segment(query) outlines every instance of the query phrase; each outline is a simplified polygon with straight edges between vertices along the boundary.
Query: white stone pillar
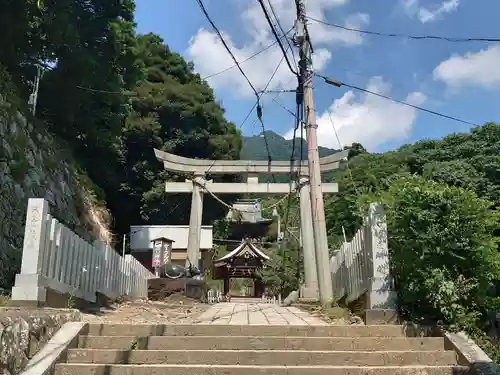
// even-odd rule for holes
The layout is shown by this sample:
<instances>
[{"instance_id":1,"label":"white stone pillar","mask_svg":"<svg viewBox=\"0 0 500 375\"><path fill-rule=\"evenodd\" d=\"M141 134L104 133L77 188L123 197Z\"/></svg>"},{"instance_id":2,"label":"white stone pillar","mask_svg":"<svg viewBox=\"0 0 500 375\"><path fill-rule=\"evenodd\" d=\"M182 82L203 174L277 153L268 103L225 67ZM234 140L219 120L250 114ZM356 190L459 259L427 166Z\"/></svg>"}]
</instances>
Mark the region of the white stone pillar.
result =
<instances>
[{"instance_id":1,"label":"white stone pillar","mask_svg":"<svg viewBox=\"0 0 500 375\"><path fill-rule=\"evenodd\" d=\"M21 268L21 273L16 275L15 284L12 290L12 301L26 302L36 304L43 304L46 299L46 291L43 279L43 265L48 251L46 238L51 234L48 232L49 204L43 199L37 199L29 198L26 219Z\"/></svg>"},{"instance_id":2,"label":"white stone pillar","mask_svg":"<svg viewBox=\"0 0 500 375\"><path fill-rule=\"evenodd\" d=\"M314 238L313 233L312 216L310 198L310 193L309 178L301 176L300 179L300 203L301 225L301 238L303 253L305 284L302 289L301 297L307 299L319 299L319 294L317 274L316 260Z\"/></svg>"},{"instance_id":3,"label":"white stone pillar","mask_svg":"<svg viewBox=\"0 0 500 375\"><path fill-rule=\"evenodd\" d=\"M193 186L190 216L188 237L187 252L186 266L189 266L189 260L194 266L198 267L201 241L201 231L203 207L203 188L198 184L203 184L206 182L203 175L195 175L192 182Z\"/></svg>"},{"instance_id":4,"label":"white stone pillar","mask_svg":"<svg viewBox=\"0 0 500 375\"><path fill-rule=\"evenodd\" d=\"M390 274L390 269L388 245L388 235L386 219L382 204L370 204L367 221L365 237L367 265L367 274L368 288L366 305L366 309L391 309L395 308L396 293L394 292L393 280Z\"/></svg>"}]
</instances>

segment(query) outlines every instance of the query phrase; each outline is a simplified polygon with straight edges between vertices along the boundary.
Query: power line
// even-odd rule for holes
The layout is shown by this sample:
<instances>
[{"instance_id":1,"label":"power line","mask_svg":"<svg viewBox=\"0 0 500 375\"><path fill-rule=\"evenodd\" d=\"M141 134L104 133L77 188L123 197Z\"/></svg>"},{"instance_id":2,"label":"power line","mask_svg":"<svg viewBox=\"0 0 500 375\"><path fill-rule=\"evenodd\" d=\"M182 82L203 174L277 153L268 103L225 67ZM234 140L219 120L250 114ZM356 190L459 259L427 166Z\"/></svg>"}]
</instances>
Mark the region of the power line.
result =
<instances>
[{"instance_id":1,"label":"power line","mask_svg":"<svg viewBox=\"0 0 500 375\"><path fill-rule=\"evenodd\" d=\"M296 113L295 117L296 121L294 128L292 143L292 151L290 161L290 179L292 179L293 169L295 162L295 158L294 153L295 155L296 141L296 134L298 129L301 124L300 115L302 107L301 104L297 103L296 108ZM284 232L286 232L288 225L289 214L291 203L291 195L290 195L287 204L285 216L285 228ZM301 168L302 160L302 145L303 141L301 138L301 151L299 164L299 168ZM290 194L292 189L292 184L290 180Z\"/></svg>"},{"instance_id":2,"label":"power line","mask_svg":"<svg viewBox=\"0 0 500 375\"><path fill-rule=\"evenodd\" d=\"M351 183L354 189L357 196L359 197L360 195L357 185L354 180L353 176L352 171L349 165L349 162L346 163L346 168L351 181ZM338 134L335 124L331 115L330 111L327 111L329 118L331 124L334 131L335 136L339 145L340 150L342 150L343 146Z\"/></svg>"},{"instance_id":3,"label":"power line","mask_svg":"<svg viewBox=\"0 0 500 375\"><path fill-rule=\"evenodd\" d=\"M445 118L462 123L474 126L478 126L477 124L455 117L451 116L435 111L430 110L416 105L411 104L407 102L395 99L391 97L349 84L335 80L317 73L313 74L323 79L328 84L338 87L344 86L353 89L363 92L386 99L394 102L400 104L425 112L441 117Z\"/></svg>"},{"instance_id":4,"label":"power line","mask_svg":"<svg viewBox=\"0 0 500 375\"><path fill-rule=\"evenodd\" d=\"M285 36L289 33L285 33L283 28L272 4L271 0L268 0L268 4L279 28L284 36ZM291 52L294 63L294 67L298 66L297 65L296 57L295 56L292 45L290 42L290 41L287 37L286 39L287 43Z\"/></svg>"},{"instance_id":5,"label":"power line","mask_svg":"<svg viewBox=\"0 0 500 375\"><path fill-rule=\"evenodd\" d=\"M287 90L281 90L271 91L267 90L264 92L265 91L261 91L261 99L263 95L264 94L273 92L277 94L272 98L272 100L281 105L280 103L275 100L284 92L287 92ZM239 127L241 129L243 125L244 125L255 108L257 104L257 102L256 102L251 109L247 114L245 117L245 118ZM292 81L290 80L287 84L288 84ZM253 124L258 120L256 119Z\"/></svg>"},{"instance_id":6,"label":"power line","mask_svg":"<svg viewBox=\"0 0 500 375\"><path fill-rule=\"evenodd\" d=\"M269 49L278 43L279 42L275 41L273 43L267 46L263 49L257 52L245 59L238 63L242 64L256 57ZM216 73L211 74L202 78L202 80L204 80L217 76L230 70L238 66L235 64L227 68Z\"/></svg>"},{"instance_id":7,"label":"power line","mask_svg":"<svg viewBox=\"0 0 500 375\"><path fill-rule=\"evenodd\" d=\"M289 60L285 49L282 43L280 38L277 33L272 22L268 12L263 1L264 0L258 0L260 4L265 17L269 25L274 36L278 42L279 45L283 53L289 68L292 73L297 76L297 72L293 69L291 64Z\"/></svg>"},{"instance_id":8,"label":"power line","mask_svg":"<svg viewBox=\"0 0 500 375\"><path fill-rule=\"evenodd\" d=\"M136 96L138 95L134 92L118 91L111 91L95 89L82 86L78 85L75 86L75 87L82 90L91 92L95 93L112 94L123 95Z\"/></svg>"},{"instance_id":9,"label":"power line","mask_svg":"<svg viewBox=\"0 0 500 375\"><path fill-rule=\"evenodd\" d=\"M252 83L241 67L239 63L229 47L225 41L221 33L210 17L202 1L203 0L197 0L198 3L202 11L214 30L217 34L223 45L233 60L235 64L238 68L241 74L243 75L247 82L254 92L257 99L256 103L257 115L262 126L264 139L269 162L272 161L264 125L262 118L262 108L260 104L260 96ZM272 79L276 73L281 63L281 61L271 78ZM277 42L282 46L280 38L277 38ZM273 179L275 178L273 174Z\"/></svg>"},{"instance_id":10,"label":"power line","mask_svg":"<svg viewBox=\"0 0 500 375\"><path fill-rule=\"evenodd\" d=\"M268 156L268 161L271 162L272 160L266 133L266 131L264 123L262 119L262 110L260 104L258 101L260 100L260 96L258 96L257 100L257 116L262 128L265 145ZM285 54L280 60L277 66L266 85L263 91L264 93L272 81L280 67L285 57ZM272 177L274 182L275 182L275 176L273 173Z\"/></svg>"},{"instance_id":11,"label":"power line","mask_svg":"<svg viewBox=\"0 0 500 375\"><path fill-rule=\"evenodd\" d=\"M278 42L277 40L272 43L261 50L257 52L245 59L238 63L242 64L258 56L269 49L279 43ZM217 76L230 70L238 66L235 64L227 68L216 73L214 73L202 78L202 80L204 80ZM281 37L284 38L289 34L292 29L290 29Z\"/></svg>"},{"instance_id":12,"label":"power line","mask_svg":"<svg viewBox=\"0 0 500 375\"><path fill-rule=\"evenodd\" d=\"M367 30L356 29L328 22L308 16L306 18L319 23L329 26L341 29L352 32L371 35L387 37L395 37L411 39L416 40L437 40L451 42L500 42L500 38L479 38L457 37L452 37L429 35L414 35L395 33L385 33Z\"/></svg>"},{"instance_id":13,"label":"power line","mask_svg":"<svg viewBox=\"0 0 500 375\"><path fill-rule=\"evenodd\" d=\"M223 45L233 60L235 64L238 68L240 72L244 77L249 85L252 89L257 97L258 98L259 96L257 91L251 82L248 77L242 69L239 63L225 41L221 33L210 17L202 1L203 0L197 0L198 3L202 11L214 30L217 34Z\"/></svg>"},{"instance_id":14,"label":"power line","mask_svg":"<svg viewBox=\"0 0 500 375\"><path fill-rule=\"evenodd\" d=\"M256 107L258 103L257 101L256 101L251 108L240 125L239 128L241 129L248 119Z\"/></svg>"},{"instance_id":15,"label":"power line","mask_svg":"<svg viewBox=\"0 0 500 375\"><path fill-rule=\"evenodd\" d=\"M240 126L240 130L242 128L244 124L245 124L255 108L259 103L260 99L267 91L267 89L271 83L283 62L284 56L283 56L278 64L278 66L274 69L273 73L267 82L267 83L263 90L260 91L259 97L245 117ZM279 96L281 93L280 91L275 97L275 98Z\"/></svg>"},{"instance_id":16,"label":"power line","mask_svg":"<svg viewBox=\"0 0 500 375\"><path fill-rule=\"evenodd\" d=\"M262 112L260 105L260 99L272 81L276 74L284 58L282 57L278 65L271 76L267 83L265 87L258 96L256 101L251 108L242 122L239 127L241 129L248 119L255 108L257 107L257 112L258 114ZM262 128L264 132L264 138L267 150L268 156L269 161L271 161L271 157L266 136L265 132L265 128L263 123L261 119L257 119L253 122L253 126L258 120L260 120ZM206 173L208 173L215 163L215 159L209 168ZM262 117L262 113L261 115L260 117Z\"/></svg>"}]
</instances>

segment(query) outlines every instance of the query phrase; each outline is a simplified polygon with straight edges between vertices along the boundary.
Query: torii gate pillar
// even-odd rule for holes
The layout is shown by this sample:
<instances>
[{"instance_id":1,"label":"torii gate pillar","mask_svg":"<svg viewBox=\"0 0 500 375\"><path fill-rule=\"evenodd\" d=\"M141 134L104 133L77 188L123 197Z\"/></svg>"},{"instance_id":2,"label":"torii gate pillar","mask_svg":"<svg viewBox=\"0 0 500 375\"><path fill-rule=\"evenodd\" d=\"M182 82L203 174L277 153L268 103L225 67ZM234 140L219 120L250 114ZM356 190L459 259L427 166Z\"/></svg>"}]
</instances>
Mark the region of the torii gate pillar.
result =
<instances>
[{"instance_id":1,"label":"torii gate pillar","mask_svg":"<svg viewBox=\"0 0 500 375\"><path fill-rule=\"evenodd\" d=\"M308 299L318 300L319 294L316 259L314 238L313 233L311 204L309 178L306 176L300 176L300 190L299 194L300 198L300 208L301 242L303 255L304 269L304 284L301 288L301 298Z\"/></svg>"},{"instance_id":2,"label":"torii gate pillar","mask_svg":"<svg viewBox=\"0 0 500 375\"><path fill-rule=\"evenodd\" d=\"M190 215L188 236L187 251L186 266L189 266L190 261L194 266L199 267L199 261L201 238L201 232L203 208L203 190L202 186L205 182L204 174L198 174L194 176L193 180L186 180L186 182L190 182L193 184L192 189L192 195Z\"/></svg>"}]
</instances>

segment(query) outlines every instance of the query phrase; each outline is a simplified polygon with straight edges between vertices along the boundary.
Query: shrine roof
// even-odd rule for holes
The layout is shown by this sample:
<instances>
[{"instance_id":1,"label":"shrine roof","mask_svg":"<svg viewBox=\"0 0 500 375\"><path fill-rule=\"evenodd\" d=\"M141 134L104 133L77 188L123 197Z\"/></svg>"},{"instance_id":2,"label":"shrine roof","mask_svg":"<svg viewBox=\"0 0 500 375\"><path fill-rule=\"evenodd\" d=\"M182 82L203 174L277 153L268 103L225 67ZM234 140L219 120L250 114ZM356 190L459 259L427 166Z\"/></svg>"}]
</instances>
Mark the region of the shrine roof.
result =
<instances>
[{"instance_id":1,"label":"shrine roof","mask_svg":"<svg viewBox=\"0 0 500 375\"><path fill-rule=\"evenodd\" d=\"M215 263L226 261L233 258L243 255L247 252L249 252L255 256L261 258L265 260L270 260L270 257L265 254L257 245L249 240L244 240L239 246L227 254L220 258L215 261Z\"/></svg>"}]
</instances>

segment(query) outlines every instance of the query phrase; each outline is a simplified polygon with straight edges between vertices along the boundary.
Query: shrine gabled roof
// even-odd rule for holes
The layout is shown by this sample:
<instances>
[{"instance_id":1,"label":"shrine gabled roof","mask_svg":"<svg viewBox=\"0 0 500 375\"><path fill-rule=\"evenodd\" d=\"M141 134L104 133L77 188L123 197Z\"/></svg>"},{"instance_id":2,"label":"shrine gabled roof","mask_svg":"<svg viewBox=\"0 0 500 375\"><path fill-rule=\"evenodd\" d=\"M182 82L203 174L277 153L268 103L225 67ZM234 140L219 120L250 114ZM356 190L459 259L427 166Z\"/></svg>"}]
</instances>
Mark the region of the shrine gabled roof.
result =
<instances>
[{"instance_id":1,"label":"shrine gabled roof","mask_svg":"<svg viewBox=\"0 0 500 375\"><path fill-rule=\"evenodd\" d=\"M248 252L257 257L259 257L265 260L270 260L270 257L265 254L258 246L250 241L245 240L236 248L227 254L220 258L215 261L215 263L225 261L231 258L236 257L243 255Z\"/></svg>"}]
</instances>

